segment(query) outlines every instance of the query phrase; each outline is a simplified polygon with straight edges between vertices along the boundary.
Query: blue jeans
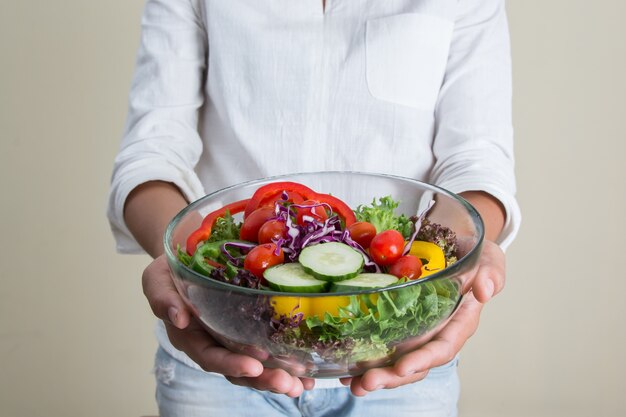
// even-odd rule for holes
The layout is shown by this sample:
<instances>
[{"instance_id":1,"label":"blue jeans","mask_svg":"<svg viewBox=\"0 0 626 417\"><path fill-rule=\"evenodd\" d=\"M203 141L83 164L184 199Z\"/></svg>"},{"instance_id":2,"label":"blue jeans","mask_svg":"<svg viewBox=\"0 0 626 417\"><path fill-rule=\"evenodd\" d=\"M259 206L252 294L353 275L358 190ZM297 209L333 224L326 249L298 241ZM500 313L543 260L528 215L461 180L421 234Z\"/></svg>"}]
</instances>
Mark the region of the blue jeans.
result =
<instances>
[{"instance_id":1,"label":"blue jeans","mask_svg":"<svg viewBox=\"0 0 626 417\"><path fill-rule=\"evenodd\" d=\"M159 348L156 356L155 369L157 384L156 397L161 417L192 417L225 416L229 417L300 416L332 417L351 416L369 416L456 417L459 392L459 382L457 372L457 359L441 367L432 369L425 380L393 389L375 391L364 397L354 397L348 387L334 388L322 388L306 391L298 398L293 399L286 396L233 385L220 375L208 373L187 366Z\"/></svg>"}]
</instances>

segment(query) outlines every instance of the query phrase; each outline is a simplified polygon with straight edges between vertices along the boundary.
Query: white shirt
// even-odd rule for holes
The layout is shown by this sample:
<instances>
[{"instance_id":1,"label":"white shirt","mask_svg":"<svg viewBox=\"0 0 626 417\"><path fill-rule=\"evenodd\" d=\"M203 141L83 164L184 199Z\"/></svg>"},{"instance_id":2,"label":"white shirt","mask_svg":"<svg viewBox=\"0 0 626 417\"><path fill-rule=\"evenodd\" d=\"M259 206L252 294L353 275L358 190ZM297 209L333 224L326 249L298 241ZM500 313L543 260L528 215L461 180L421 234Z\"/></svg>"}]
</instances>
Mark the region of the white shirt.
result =
<instances>
[{"instance_id":1,"label":"white shirt","mask_svg":"<svg viewBox=\"0 0 626 417\"><path fill-rule=\"evenodd\" d=\"M519 228L520 212L516 202L512 136L510 43L503 0L327 0L324 11L321 0L147 0L142 23L142 37L131 91L127 126L113 172L108 214L119 252L141 252L123 220L124 201L132 189L149 179L174 182L191 202L210 192L247 180L286 173L334 170L381 172L428 181L454 192L482 190L501 200L507 212L506 225L497 243L506 249ZM170 344L161 330L160 344Z\"/></svg>"}]
</instances>

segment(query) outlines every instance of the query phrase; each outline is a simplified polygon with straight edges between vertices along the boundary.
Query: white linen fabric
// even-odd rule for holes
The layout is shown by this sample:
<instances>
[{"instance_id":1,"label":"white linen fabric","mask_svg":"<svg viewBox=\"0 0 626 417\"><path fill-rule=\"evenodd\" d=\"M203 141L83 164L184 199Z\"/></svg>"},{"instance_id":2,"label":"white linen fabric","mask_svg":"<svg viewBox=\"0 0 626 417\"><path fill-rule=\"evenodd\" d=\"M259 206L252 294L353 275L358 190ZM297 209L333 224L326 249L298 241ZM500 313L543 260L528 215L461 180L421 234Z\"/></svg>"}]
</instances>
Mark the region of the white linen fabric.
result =
<instances>
[{"instance_id":1,"label":"white linen fabric","mask_svg":"<svg viewBox=\"0 0 626 417\"><path fill-rule=\"evenodd\" d=\"M507 210L506 224L498 242L505 249L516 235L520 221L519 207L516 203L511 112L511 74L510 45L504 0L327 0L325 9L320 0L147 0L142 21L142 35L130 97L127 123L120 149L115 161L107 213L120 253L142 252L122 219L124 203L131 190L145 181L160 180L176 184L190 202L218 189L247 180L286 173L332 170L348 170L394 174L434 183L453 192L482 190L498 198ZM180 358L159 325L159 341L167 351Z\"/></svg>"}]
</instances>

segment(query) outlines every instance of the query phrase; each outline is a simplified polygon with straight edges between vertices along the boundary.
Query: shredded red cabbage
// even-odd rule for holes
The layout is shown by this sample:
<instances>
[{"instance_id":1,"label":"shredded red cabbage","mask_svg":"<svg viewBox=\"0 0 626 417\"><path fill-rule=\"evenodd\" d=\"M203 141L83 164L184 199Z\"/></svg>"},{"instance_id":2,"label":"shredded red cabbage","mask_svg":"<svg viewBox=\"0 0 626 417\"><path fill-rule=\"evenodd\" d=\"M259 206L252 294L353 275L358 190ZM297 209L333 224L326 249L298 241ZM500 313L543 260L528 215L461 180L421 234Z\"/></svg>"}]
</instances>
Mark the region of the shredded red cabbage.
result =
<instances>
[{"instance_id":1,"label":"shredded red cabbage","mask_svg":"<svg viewBox=\"0 0 626 417\"><path fill-rule=\"evenodd\" d=\"M256 244L239 242L226 242L220 246L221 251L228 260L228 262L240 268L243 264L242 259L235 257L228 251L227 246L236 248L242 251L242 253L246 253L250 250L256 246Z\"/></svg>"},{"instance_id":2,"label":"shredded red cabbage","mask_svg":"<svg viewBox=\"0 0 626 417\"><path fill-rule=\"evenodd\" d=\"M277 318L273 316L270 320L270 326L274 331L279 332L289 328L295 328L299 327L304 318L304 314L301 312L296 313L295 311L300 307L298 303L292 310L289 315L282 314Z\"/></svg>"},{"instance_id":3,"label":"shredded red cabbage","mask_svg":"<svg viewBox=\"0 0 626 417\"><path fill-rule=\"evenodd\" d=\"M418 217L414 225L414 231L410 238L405 246L402 254L403 256L409 253L413 242L414 242L419 232L422 223L427 214L435 204L435 200L431 200L426 208L422 212Z\"/></svg>"}]
</instances>

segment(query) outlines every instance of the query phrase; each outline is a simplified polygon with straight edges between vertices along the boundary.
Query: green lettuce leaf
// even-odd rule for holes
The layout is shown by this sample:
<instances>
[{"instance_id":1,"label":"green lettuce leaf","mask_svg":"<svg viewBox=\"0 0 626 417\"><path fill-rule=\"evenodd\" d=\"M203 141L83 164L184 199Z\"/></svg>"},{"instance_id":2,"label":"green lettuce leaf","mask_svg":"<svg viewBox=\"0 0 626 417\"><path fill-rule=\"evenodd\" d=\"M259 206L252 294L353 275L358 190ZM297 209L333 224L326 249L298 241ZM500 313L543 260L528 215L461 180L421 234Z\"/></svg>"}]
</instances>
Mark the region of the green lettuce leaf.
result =
<instances>
[{"instance_id":1,"label":"green lettuce leaf","mask_svg":"<svg viewBox=\"0 0 626 417\"><path fill-rule=\"evenodd\" d=\"M342 350L335 352L335 356L348 355L354 359L356 354L360 360L371 360L386 356L394 349L393 344L403 339L408 335L424 334L450 315L460 297L458 284L450 280L441 279L435 281L380 293L377 302L373 304L369 295L351 296L349 305L340 309L338 317L327 313L322 321L317 317L310 317L305 320L306 325L313 335L325 343L341 341L349 337L352 342Z\"/></svg>"},{"instance_id":2,"label":"green lettuce leaf","mask_svg":"<svg viewBox=\"0 0 626 417\"><path fill-rule=\"evenodd\" d=\"M389 195L378 199L378 203L374 198L370 206L359 205L355 211L356 221L365 221L374 225L376 229L377 233L387 230L397 230L406 238L410 237L413 231L414 226L410 219L403 214L399 215L395 215L395 209L399 206L399 202L394 201Z\"/></svg>"},{"instance_id":3,"label":"green lettuce leaf","mask_svg":"<svg viewBox=\"0 0 626 417\"><path fill-rule=\"evenodd\" d=\"M211 230L211 234L207 242L226 241L238 240L240 233L241 223L237 223L232 216L229 211L226 211L225 216L217 218Z\"/></svg>"}]
</instances>

